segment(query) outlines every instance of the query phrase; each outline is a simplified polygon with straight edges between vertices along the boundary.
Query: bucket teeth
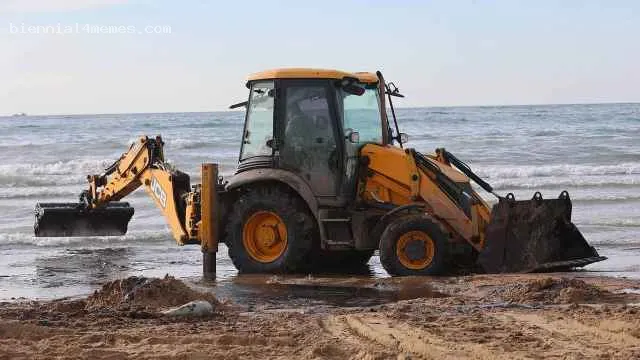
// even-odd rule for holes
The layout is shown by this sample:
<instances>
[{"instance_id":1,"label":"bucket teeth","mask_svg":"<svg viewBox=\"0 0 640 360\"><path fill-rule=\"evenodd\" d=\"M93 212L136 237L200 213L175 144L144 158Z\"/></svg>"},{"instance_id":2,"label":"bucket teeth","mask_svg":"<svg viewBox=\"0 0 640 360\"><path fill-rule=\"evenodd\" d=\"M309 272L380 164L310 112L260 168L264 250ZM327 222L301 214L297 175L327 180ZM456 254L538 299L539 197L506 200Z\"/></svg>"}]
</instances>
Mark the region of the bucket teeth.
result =
<instances>
[{"instance_id":1,"label":"bucket teeth","mask_svg":"<svg viewBox=\"0 0 640 360\"><path fill-rule=\"evenodd\" d=\"M87 236L113 236L124 235L127 231L127 226L135 210L125 202L114 202L102 207L95 209L87 210L79 203L36 203L34 231L36 237L64 237Z\"/></svg>"},{"instance_id":2,"label":"bucket teeth","mask_svg":"<svg viewBox=\"0 0 640 360\"><path fill-rule=\"evenodd\" d=\"M563 192L558 199L543 199L539 192L530 200L516 201L512 194L502 199L492 208L491 221L485 232L485 249L479 254L478 262L487 273L546 271L584 266L591 263L604 260L593 247L589 245L583 235L571 221L572 204L567 192Z\"/></svg>"}]
</instances>

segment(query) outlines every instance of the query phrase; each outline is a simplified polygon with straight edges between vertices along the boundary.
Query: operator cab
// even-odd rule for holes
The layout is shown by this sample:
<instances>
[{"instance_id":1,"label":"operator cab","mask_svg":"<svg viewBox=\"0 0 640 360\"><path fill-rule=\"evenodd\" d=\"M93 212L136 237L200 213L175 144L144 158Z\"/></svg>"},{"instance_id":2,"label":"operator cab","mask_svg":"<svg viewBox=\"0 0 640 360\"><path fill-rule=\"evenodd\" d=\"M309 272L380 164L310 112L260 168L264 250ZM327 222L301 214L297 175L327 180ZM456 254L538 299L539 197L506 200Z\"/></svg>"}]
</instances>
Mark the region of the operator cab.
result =
<instances>
[{"instance_id":1,"label":"operator cab","mask_svg":"<svg viewBox=\"0 0 640 360\"><path fill-rule=\"evenodd\" d=\"M390 130L384 109L384 100L380 96L380 80L375 73L348 73L332 70L310 69L277 69L250 75L246 86L250 89L248 101L231 107L246 105L246 117L237 173L259 168L282 169L297 175L308 185L320 204L339 205L355 197L359 150L365 143L389 144Z\"/></svg>"}]
</instances>

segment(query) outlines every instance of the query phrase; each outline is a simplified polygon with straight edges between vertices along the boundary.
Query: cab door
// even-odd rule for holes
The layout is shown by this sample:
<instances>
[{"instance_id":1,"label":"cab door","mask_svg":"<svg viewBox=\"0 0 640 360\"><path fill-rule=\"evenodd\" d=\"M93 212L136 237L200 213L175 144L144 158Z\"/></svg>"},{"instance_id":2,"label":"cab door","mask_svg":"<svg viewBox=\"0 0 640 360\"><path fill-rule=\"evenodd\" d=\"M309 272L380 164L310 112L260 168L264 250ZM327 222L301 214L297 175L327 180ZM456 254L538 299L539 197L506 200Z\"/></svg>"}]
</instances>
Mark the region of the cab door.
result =
<instances>
[{"instance_id":1,"label":"cab door","mask_svg":"<svg viewBox=\"0 0 640 360\"><path fill-rule=\"evenodd\" d=\"M279 139L278 154L278 167L294 172L307 181L315 195L320 198L337 196L339 190L341 171L341 146L337 139L335 100L334 91L332 85L328 80L280 80L278 88L278 112L277 131Z\"/></svg>"}]
</instances>

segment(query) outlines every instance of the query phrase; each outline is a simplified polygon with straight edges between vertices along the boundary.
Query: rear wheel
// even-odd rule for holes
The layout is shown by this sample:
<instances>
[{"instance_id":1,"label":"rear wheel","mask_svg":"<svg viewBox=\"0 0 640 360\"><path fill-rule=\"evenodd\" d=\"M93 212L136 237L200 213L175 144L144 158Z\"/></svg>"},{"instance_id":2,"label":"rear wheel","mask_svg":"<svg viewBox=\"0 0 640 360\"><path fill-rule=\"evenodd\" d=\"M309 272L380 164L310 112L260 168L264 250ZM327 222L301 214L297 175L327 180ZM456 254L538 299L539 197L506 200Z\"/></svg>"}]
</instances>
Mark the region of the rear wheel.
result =
<instances>
[{"instance_id":1,"label":"rear wheel","mask_svg":"<svg viewBox=\"0 0 640 360\"><path fill-rule=\"evenodd\" d=\"M448 263L449 245L445 236L438 226L431 218L424 216L406 216L393 221L382 234L380 242L380 262L389 274L405 276L410 275L441 275L448 271Z\"/></svg>"},{"instance_id":2,"label":"rear wheel","mask_svg":"<svg viewBox=\"0 0 640 360\"><path fill-rule=\"evenodd\" d=\"M313 220L302 200L292 193L277 187L272 188L260 187L248 191L239 196L228 219L226 244L229 250L229 255L235 267L241 272L260 273L294 272L303 269L311 249L315 229Z\"/></svg>"}]
</instances>

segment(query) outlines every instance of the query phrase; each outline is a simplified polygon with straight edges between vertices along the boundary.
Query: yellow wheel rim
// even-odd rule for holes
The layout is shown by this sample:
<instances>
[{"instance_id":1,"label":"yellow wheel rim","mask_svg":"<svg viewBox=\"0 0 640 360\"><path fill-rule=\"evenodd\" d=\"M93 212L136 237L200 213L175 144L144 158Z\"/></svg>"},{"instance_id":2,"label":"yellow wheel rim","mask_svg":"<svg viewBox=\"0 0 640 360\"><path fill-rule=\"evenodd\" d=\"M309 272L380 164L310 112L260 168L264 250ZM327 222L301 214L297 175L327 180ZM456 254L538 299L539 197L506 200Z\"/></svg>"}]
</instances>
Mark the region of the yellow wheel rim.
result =
<instances>
[{"instance_id":1,"label":"yellow wheel rim","mask_svg":"<svg viewBox=\"0 0 640 360\"><path fill-rule=\"evenodd\" d=\"M396 244L396 252L399 262L406 268L414 270L422 270L432 263L435 252L435 245L433 240L424 231L410 231L400 236Z\"/></svg>"},{"instance_id":2,"label":"yellow wheel rim","mask_svg":"<svg viewBox=\"0 0 640 360\"><path fill-rule=\"evenodd\" d=\"M283 254L287 245L287 231L286 226L282 219L275 213L268 211L258 211L249 217L243 227L243 244L250 257L259 262L264 263L273 262Z\"/></svg>"}]
</instances>

